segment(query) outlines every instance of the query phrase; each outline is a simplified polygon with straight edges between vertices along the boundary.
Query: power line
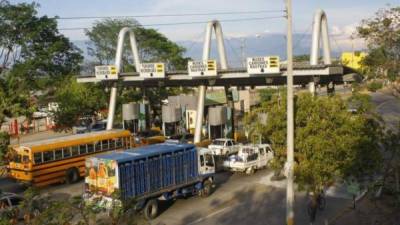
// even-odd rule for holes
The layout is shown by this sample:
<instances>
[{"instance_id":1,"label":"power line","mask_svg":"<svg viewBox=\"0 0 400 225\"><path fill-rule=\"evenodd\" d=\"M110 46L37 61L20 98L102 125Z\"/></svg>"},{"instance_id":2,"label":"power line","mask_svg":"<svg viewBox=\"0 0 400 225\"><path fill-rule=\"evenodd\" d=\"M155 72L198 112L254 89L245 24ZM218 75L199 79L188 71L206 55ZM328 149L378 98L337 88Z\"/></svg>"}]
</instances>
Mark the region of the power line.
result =
<instances>
[{"instance_id":1,"label":"power line","mask_svg":"<svg viewBox=\"0 0 400 225\"><path fill-rule=\"evenodd\" d=\"M194 21L190 22L184 22L168 23L148 24L142 24L141 26L145 27L158 26L165 26L184 25L199 24L203 24L208 22L210 21ZM238 22L245 21L260 20L275 19L280 18L284 18L284 16L274 16L270 17L259 17L247 18L235 19L231 19L219 20L219 22ZM58 30L82 30L90 28L88 27L75 27L70 28L61 28Z\"/></svg>"},{"instance_id":2,"label":"power line","mask_svg":"<svg viewBox=\"0 0 400 225\"><path fill-rule=\"evenodd\" d=\"M138 18L159 17L176 17L193 16L197 16L218 15L230 15L245 14L249 14L270 13L275 13L284 12L284 10L259 10L257 11L229 11L223 12L201 13L194 13L172 14L149 14L135 15L113 16L87 16L65 17L54 17L54 19L61 20L73 20L92 19L97 19L118 18Z\"/></svg>"}]
</instances>

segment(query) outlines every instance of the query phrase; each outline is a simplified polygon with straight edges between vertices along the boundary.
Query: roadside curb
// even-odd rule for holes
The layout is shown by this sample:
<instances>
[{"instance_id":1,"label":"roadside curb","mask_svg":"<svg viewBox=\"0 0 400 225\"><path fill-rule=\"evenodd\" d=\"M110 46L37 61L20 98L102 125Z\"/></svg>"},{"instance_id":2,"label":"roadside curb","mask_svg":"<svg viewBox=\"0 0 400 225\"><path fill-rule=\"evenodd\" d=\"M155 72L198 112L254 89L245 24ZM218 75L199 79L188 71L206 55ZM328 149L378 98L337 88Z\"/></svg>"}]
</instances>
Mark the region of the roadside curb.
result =
<instances>
[{"instance_id":1,"label":"roadside curb","mask_svg":"<svg viewBox=\"0 0 400 225\"><path fill-rule=\"evenodd\" d=\"M341 217L346 213L347 213L353 210L352 205L354 203L351 203L330 219L328 219L328 224L333 224ZM355 201L357 202L361 200L365 197L368 192L368 189L365 189L361 194L356 197Z\"/></svg>"}]
</instances>

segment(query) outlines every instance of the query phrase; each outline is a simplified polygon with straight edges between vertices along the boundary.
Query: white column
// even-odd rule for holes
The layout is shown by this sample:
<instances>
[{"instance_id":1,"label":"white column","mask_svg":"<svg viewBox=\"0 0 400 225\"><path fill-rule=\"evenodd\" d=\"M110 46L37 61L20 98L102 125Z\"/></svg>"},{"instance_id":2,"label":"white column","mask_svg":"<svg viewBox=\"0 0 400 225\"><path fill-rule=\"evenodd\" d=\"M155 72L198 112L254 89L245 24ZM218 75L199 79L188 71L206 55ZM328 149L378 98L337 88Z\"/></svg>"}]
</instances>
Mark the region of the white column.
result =
<instances>
[{"instance_id":1,"label":"white column","mask_svg":"<svg viewBox=\"0 0 400 225\"><path fill-rule=\"evenodd\" d=\"M199 143L201 140L202 123L204 111L204 104L205 98L206 86L205 85L201 85L200 87L199 85L198 96L197 108L196 119L195 130L194 139L194 143Z\"/></svg>"},{"instance_id":2,"label":"white column","mask_svg":"<svg viewBox=\"0 0 400 225\"><path fill-rule=\"evenodd\" d=\"M115 112L116 105L117 89L116 84L115 82L113 86L111 89L110 97L109 108L107 120L107 125L106 129L109 130L110 130L113 128L113 124Z\"/></svg>"}]
</instances>

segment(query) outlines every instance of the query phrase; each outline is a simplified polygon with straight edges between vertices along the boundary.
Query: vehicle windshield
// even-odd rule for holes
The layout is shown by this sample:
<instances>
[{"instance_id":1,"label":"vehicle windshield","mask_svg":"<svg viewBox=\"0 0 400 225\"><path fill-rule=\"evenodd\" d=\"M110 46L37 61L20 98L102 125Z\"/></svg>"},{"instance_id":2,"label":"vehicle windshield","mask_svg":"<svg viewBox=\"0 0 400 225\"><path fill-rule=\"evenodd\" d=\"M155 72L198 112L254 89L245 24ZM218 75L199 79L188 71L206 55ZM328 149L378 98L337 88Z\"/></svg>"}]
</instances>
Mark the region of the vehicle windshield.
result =
<instances>
[{"instance_id":1,"label":"vehicle windshield","mask_svg":"<svg viewBox=\"0 0 400 225\"><path fill-rule=\"evenodd\" d=\"M224 145L225 141L223 140L213 140L212 145Z\"/></svg>"}]
</instances>

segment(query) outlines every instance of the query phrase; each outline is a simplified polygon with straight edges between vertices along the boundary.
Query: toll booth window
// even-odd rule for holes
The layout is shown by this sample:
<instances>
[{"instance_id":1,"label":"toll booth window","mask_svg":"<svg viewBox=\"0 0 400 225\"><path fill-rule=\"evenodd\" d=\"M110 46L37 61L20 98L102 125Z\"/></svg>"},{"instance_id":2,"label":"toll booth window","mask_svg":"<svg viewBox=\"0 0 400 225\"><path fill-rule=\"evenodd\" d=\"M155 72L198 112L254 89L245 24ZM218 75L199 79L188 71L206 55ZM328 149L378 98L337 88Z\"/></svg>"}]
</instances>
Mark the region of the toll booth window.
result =
<instances>
[{"instance_id":1,"label":"toll booth window","mask_svg":"<svg viewBox=\"0 0 400 225\"><path fill-rule=\"evenodd\" d=\"M210 154L206 154L205 157L206 162L206 166L214 166L214 163L213 158Z\"/></svg>"},{"instance_id":2,"label":"toll booth window","mask_svg":"<svg viewBox=\"0 0 400 225\"><path fill-rule=\"evenodd\" d=\"M79 148L79 154L83 154L87 153L87 150L86 145L80 145Z\"/></svg>"},{"instance_id":3,"label":"toll booth window","mask_svg":"<svg viewBox=\"0 0 400 225\"><path fill-rule=\"evenodd\" d=\"M92 144L87 144L87 152L90 153L94 152L94 145Z\"/></svg>"},{"instance_id":4,"label":"toll booth window","mask_svg":"<svg viewBox=\"0 0 400 225\"><path fill-rule=\"evenodd\" d=\"M79 146L73 146L71 149L71 154L72 156L76 156L79 155Z\"/></svg>"},{"instance_id":5,"label":"toll booth window","mask_svg":"<svg viewBox=\"0 0 400 225\"><path fill-rule=\"evenodd\" d=\"M57 149L59 150L55 150L55 160L57 160L62 159L63 155L62 154L62 149Z\"/></svg>"},{"instance_id":6,"label":"toll booth window","mask_svg":"<svg viewBox=\"0 0 400 225\"><path fill-rule=\"evenodd\" d=\"M63 151L63 157L66 158L70 157L71 156L71 152L70 148L64 148Z\"/></svg>"},{"instance_id":7,"label":"toll booth window","mask_svg":"<svg viewBox=\"0 0 400 225\"><path fill-rule=\"evenodd\" d=\"M200 155L200 165L203 166L204 166L204 156L202 155Z\"/></svg>"},{"instance_id":8,"label":"toll booth window","mask_svg":"<svg viewBox=\"0 0 400 225\"><path fill-rule=\"evenodd\" d=\"M35 164L39 164L43 162L42 157L42 153L41 152L39 153L34 153L34 160Z\"/></svg>"},{"instance_id":9,"label":"toll booth window","mask_svg":"<svg viewBox=\"0 0 400 225\"><path fill-rule=\"evenodd\" d=\"M43 152L43 161L46 162L54 160L54 151L50 151L46 152Z\"/></svg>"}]
</instances>

